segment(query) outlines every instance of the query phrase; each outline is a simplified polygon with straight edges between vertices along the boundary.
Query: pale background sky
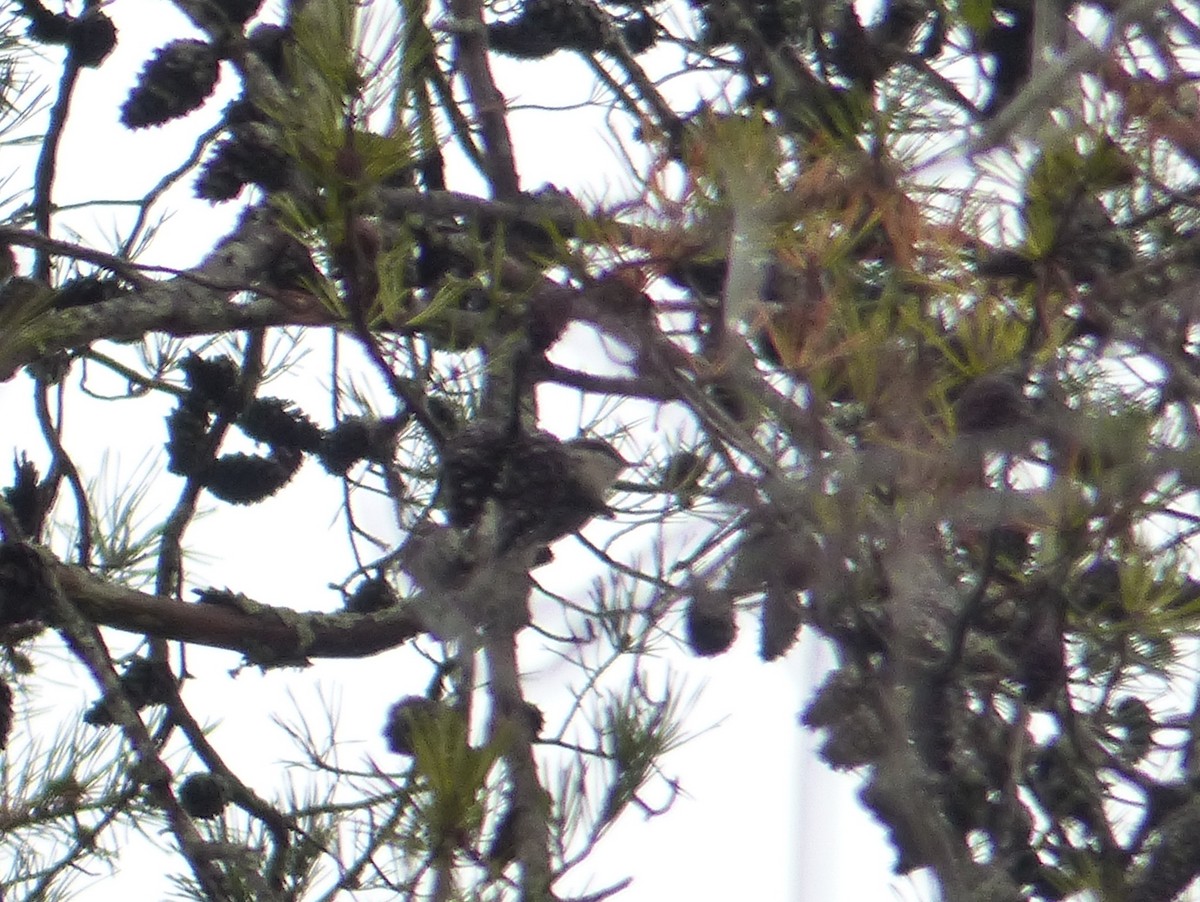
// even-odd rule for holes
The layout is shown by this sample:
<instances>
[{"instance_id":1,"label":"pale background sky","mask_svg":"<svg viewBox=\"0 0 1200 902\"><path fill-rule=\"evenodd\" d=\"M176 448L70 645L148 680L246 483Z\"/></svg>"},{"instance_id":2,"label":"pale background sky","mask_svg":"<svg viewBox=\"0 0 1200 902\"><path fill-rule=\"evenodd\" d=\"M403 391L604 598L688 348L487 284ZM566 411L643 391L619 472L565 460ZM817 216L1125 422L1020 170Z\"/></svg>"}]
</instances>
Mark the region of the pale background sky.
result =
<instances>
[{"instance_id":1,"label":"pale background sky","mask_svg":"<svg viewBox=\"0 0 1200 902\"><path fill-rule=\"evenodd\" d=\"M681 779L685 794L666 816L645 823L632 809L584 867L594 889L631 874L635 883L618 898L634 902L679 899L751 898L763 902L838 902L920 898L913 881L890 875L891 855L878 828L854 801L855 777L831 774L810 752L811 738L796 724L805 696L827 663L822 649L807 636L785 660L767 665L756 658L757 626L749 620L732 652L711 661L673 654L670 664L691 689L702 689L689 723L698 736L663 762L666 774ZM230 653L193 648L187 659L197 678L184 688L199 714L221 724L213 741L228 761L264 795L280 784L281 762L295 756L271 720L276 715L295 722L295 710L320 711L320 697L339 702L348 764L367 754L389 763L379 733L384 713L395 698L423 690L426 674L404 650L361 662L322 661L308 671L246 672L229 676L239 659ZM55 198L60 203L137 198L190 151L197 133L214 121L235 84L226 71L217 96L198 114L160 129L130 133L117 124L118 111L136 74L156 46L188 33L182 19L163 4L114 0L108 8L120 31L118 48L100 70L83 72L61 156ZM192 565L193 585L227 585L270 604L291 604L300 609L331 609L338 599L324 584L342 571L330 564L330 533L341 490L310 461L295 482L267 504L233 511L209 497L214 514L195 523L187 543L198 550L218 541L222 558ZM510 120L526 189L548 181L586 197L622 197L628 184L614 163L611 138L596 110L516 112ZM167 404L148 416L146 401L99 404L74 396L68 405L66 443L87 476L99 474L102 453L107 452L110 485L145 469L146 448L160 452ZM173 213L144 261L182 266L194 264L234 217L234 205L213 207L190 199L191 177L159 208ZM545 65L497 64L497 74L510 102L556 106L586 100L592 80L583 65L560 54L551 79ZM153 898L162 860L141 842L136 855L120 859L119 870L79 898ZM69 219L86 240L106 248L130 215L119 207L98 207ZM82 711L95 697L93 688L65 685L46 689L34 702L53 723L68 709ZM534 699L552 701L564 674L544 652L526 657ZM0 410L26 412L29 382L20 376L0 386ZM45 464L38 431L27 421L8 433L14 449L25 448ZM161 470L156 489L170 505L181 483ZM0 176L29 163L23 152L9 149ZM8 444L0 446L0 474L7 473ZM459 168L451 187L471 187ZM312 412L324 416L328 405L312 401ZM322 366L320 338L311 363ZM34 729L37 721L18 722L17 731ZM286 396L285 382L269 390ZM14 184L29 178L21 169Z\"/></svg>"}]
</instances>

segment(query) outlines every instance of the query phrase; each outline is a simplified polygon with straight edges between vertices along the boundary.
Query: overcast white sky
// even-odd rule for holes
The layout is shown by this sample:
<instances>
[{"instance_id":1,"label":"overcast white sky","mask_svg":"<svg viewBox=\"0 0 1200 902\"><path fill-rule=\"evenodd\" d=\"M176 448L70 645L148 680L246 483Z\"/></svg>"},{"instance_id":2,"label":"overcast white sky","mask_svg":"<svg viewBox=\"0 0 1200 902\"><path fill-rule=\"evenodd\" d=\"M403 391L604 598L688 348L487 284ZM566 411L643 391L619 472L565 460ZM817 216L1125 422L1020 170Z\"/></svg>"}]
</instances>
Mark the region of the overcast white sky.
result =
<instances>
[{"instance_id":1,"label":"overcast white sky","mask_svg":"<svg viewBox=\"0 0 1200 902\"><path fill-rule=\"evenodd\" d=\"M758 661L756 627L748 621L733 652L714 660L700 662L680 653L670 664L700 693L690 723L699 736L666 760L666 772L681 779L685 794L667 816L645 823L633 812L590 860L593 889L631 873L636 879L622 900L751 898L763 902L856 902L863 899L918 899L913 882L890 876L891 855L879 831L853 800L854 778L830 774L809 751L811 739L796 724L805 696L825 664L819 647L805 639L786 660L768 665ZM265 794L281 782L281 762L295 756L270 720L278 714L290 720L296 708L312 711L318 695L340 702L347 763L366 753L387 760L379 732L387 705L402 695L422 691L427 673L410 653L394 652L363 662L322 662L307 672L227 673L239 663L235 655L202 649L189 652L189 668L199 677L184 689L199 711L222 724L213 737L217 748ZM154 46L187 34L183 20L160 3L113 0L108 9L121 31L117 50L101 70L82 75L60 163L55 197L58 202L137 198L190 151L196 133L214 120L235 83L226 72L218 97L198 115L161 129L133 134L117 125L118 107ZM340 498L336 484L308 463L298 481L266 505L232 511L213 501L214 515L200 521L188 535L193 548L220 547L222 557L193 565L194 584L229 585L265 602L307 609L333 608L338 600L324 585L339 569L331 563L329 533ZM622 195L627 185L614 163L605 126L595 111L521 112L511 118L526 188L548 181L588 197ZM127 478L138 470L147 448L160 448L167 405L151 416L144 401L102 405L75 397L68 406L67 444L87 475L99 474L101 455L107 450L110 478ZM186 191L175 193L164 207L174 213L146 260L182 266L194 263L230 223L235 209L191 201ZM590 78L582 65L564 58L550 79L545 64L496 66L509 101L554 105L580 102L589 95ZM119 873L82 897L148 898L162 861L141 846L136 860L121 859ZM99 207L70 220L86 239L102 246L129 218L119 207ZM532 648L526 660L534 698L552 702L564 675L552 657ZM51 718L61 718L64 705L83 710L95 693L67 685L54 692ZM0 410L26 410L29 382L22 376L0 386ZM44 461L36 429L27 421L9 433L13 449L26 448ZM164 473L155 487L169 505L179 482ZM7 467L7 446L0 446L0 467ZM288 394L284 382L271 391Z\"/></svg>"}]
</instances>

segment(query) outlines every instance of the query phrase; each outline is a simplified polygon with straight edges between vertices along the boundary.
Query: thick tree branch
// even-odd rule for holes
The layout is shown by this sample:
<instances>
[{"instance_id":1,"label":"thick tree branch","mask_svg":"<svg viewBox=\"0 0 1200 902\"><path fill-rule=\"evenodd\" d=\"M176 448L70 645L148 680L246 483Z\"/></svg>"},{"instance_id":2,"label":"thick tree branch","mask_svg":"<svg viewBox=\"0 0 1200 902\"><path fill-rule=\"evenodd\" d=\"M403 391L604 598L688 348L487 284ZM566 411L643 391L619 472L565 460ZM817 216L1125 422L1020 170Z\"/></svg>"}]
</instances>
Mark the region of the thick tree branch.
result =
<instances>
[{"instance_id":1,"label":"thick tree branch","mask_svg":"<svg viewBox=\"0 0 1200 902\"><path fill-rule=\"evenodd\" d=\"M511 139L507 124L505 99L495 84L488 60L486 34L482 13L482 3L477 0L449 0L448 7L455 20L455 48L457 65L465 80L468 94L482 135L485 153L486 174L496 199L511 200L520 193L519 181Z\"/></svg>"},{"instance_id":2,"label":"thick tree branch","mask_svg":"<svg viewBox=\"0 0 1200 902\"><path fill-rule=\"evenodd\" d=\"M77 567L59 564L55 572L64 593L80 612L95 624L166 639L200 644L242 652L250 661L264 665L292 663L320 657L363 658L398 646L424 631L420 620L406 609L396 608L377 613L359 615L347 614L304 613L242 599L235 605L225 605L182 602L118 586Z\"/></svg>"},{"instance_id":3,"label":"thick tree branch","mask_svg":"<svg viewBox=\"0 0 1200 902\"><path fill-rule=\"evenodd\" d=\"M55 351L84 347L97 340L134 341L156 331L177 336L199 335L270 326L330 324L333 316L314 298L278 300L267 296L247 303L232 303L234 294L253 289L270 268L287 236L274 226L265 210L249 211L236 231L227 237L201 265L177 277L109 301L42 314L23 327L19 336L6 336L0 363L0 381L7 381L19 367ZM261 293L280 294L268 286L256 289Z\"/></svg>"}]
</instances>

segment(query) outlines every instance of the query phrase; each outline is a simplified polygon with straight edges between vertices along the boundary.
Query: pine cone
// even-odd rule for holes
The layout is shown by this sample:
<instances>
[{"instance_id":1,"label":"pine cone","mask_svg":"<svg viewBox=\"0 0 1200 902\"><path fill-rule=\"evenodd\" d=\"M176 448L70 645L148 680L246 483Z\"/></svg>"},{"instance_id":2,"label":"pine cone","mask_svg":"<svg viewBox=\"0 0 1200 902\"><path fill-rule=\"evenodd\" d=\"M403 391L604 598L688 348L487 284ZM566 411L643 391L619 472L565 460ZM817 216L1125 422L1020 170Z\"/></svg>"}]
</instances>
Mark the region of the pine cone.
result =
<instances>
[{"instance_id":1,"label":"pine cone","mask_svg":"<svg viewBox=\"0 0 1200 902\"><path fill-rule=\"evenodd\" d=\"M219 75L219 58L216 49L206 42L195 40L176 40L160 48L143 70L122 109L121 121L127 127L133 129L163 124L199 108L214 91Z\"/></svg>"}]
</instances>

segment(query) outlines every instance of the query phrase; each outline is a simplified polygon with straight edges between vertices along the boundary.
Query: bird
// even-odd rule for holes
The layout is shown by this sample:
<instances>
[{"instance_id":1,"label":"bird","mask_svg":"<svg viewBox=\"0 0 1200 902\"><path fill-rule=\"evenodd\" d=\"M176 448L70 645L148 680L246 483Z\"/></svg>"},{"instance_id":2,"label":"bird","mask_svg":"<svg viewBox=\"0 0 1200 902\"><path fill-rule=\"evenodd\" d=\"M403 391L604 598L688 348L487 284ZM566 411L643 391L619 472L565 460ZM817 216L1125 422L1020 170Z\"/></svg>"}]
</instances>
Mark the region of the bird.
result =
<instances>
[{"instance_id":1,"label":"bird","mask_svg":"<svg viewBox=\"0 0 1200 902\"><path fill-rule=\"evenodd\" d=\"M543 547L582 528L592 518L609 514L608 499L621 472L630 465L609 442L584 436L564 442L544 430L528 433L485 421L464 428L452 437L444 455L439 492L451 527L476 528L486 519L492 525L499 554L518 546Z\"/></svg>"}]
</instances>

